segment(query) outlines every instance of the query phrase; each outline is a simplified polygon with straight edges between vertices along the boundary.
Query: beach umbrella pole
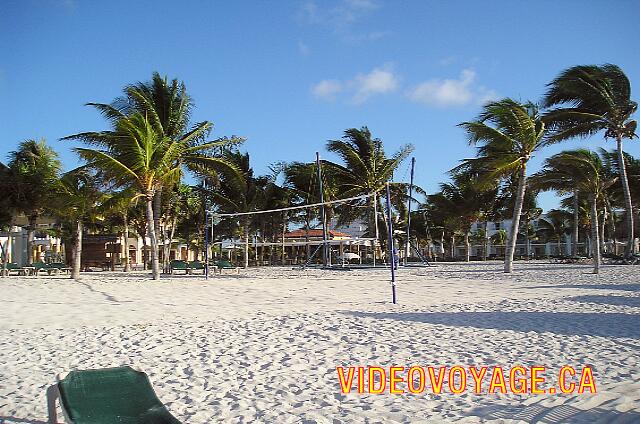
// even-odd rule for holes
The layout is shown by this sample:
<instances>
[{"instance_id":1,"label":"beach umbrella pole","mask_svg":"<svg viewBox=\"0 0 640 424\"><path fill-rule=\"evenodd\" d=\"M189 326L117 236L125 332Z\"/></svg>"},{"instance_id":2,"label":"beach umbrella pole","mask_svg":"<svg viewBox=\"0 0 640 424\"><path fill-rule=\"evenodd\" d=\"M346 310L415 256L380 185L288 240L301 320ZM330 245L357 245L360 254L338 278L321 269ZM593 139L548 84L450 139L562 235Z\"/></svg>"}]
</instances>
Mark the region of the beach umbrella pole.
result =
<instances>
[{"instance_id":1,"label":"beach umbrella pole","mask_svg":"<svg viewBox=\"0 0 640 424\"><path fill-rule=\"evenodd\" d=\"M395 257L393 237L393 226L391 212L391 204L389 183L387 181L386 186L386 202L387 210L388 232L388 247L390 255L391 282L392 292L392 303L396 305L396 294L395 271Z\"/></svg>"}]
</instances>

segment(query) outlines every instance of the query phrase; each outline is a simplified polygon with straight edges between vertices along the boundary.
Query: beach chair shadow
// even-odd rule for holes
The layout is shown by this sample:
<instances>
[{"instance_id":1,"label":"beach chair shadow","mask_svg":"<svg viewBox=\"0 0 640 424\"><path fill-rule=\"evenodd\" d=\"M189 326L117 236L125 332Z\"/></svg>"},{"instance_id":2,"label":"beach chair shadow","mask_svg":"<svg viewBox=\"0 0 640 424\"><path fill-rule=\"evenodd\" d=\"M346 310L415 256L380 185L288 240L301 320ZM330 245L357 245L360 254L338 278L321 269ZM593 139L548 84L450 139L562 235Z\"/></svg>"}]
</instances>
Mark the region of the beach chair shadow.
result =
<instances>
[{"instance_id":1,"label":"beach chair shadow","mask_svg":"<svg viewBox=\"0 0 640 424\"><path fill-rule=\"evenodd\" d=\"M595 408L584 410L568 405L561 405L548 407L537 404L522 406L500 405L493 405L483 406L470 411L469 415L481 417L484 419L499 420L513 420L522 421L531 424L562 424L599 422L624 423L635 423L640 422L640 414L632 411L622 412L615 410L608 410L600 408Z\"/></svg>"},{"instance_id":2,"label":"beach chair shadow","mask_svg":"<svg viewBox=\"0 0 640 424\"><path fill-rule=\"evenodd\" d=\"M127 366L122 367L93 370L74 371L70 372L47 390L47 400L49 423L57 423L56 400L58 400L67 423L74 424L126 423L131 424L182 424L168 410L157 397L145 372L137 371Z\"/></svg>"},{"instance_id":3,"label":"beach chair shadow","mask_svg":"<svg viewBox=\"0 0 640 424\"><path fill-rule=\"evenodd\" d=\"M27 419L10 416L0 416L0 424L12 424L16 423L25 424L49 424L48 422L39 420Z\"/></svg>"}]
</instances>

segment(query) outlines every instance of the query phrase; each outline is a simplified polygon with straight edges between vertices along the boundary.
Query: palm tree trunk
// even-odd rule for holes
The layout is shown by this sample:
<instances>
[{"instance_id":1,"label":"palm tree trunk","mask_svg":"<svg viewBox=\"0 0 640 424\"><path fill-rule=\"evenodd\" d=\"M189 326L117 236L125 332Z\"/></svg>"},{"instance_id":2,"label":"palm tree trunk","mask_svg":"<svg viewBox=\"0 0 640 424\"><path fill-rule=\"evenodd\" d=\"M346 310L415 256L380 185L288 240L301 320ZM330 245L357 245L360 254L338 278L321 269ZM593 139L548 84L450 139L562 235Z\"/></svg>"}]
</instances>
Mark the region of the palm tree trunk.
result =
<instances>
[{"instance_id":1,"label":"palm tree trunk","mask_svg":"<svg viewBox=\"0 0 640 424\"><path fill-rule=\"evenodd\" d=\"M151 246L151 262L152 278L157 281L160 277L160 270L158 256L158 242L155 229L154 212L154 196L148 194L146 204L146 216L148 225L148 229Z\"/></svg>"},{"instance_id":2,"label":"palm tree trunk","mask_svg":"<svg viewBox=\"0 0 640 424\"><path fill-rule=\"evenodd\" d=\"M488 260L489 252L489 242L488 225L488 221L484 221L484 246L483 251L484 249L483 255L483 259L484 261Z\"/></svg>"},{"instance_id":3,"label":"palm tree trunk","mask_svg":"<svg viewBox=\"0 0 640 424\"><path fill-rule=\"evenodd\" d=\"M80 276L81 266L82 246L83 230L83 223L79 218L76 222L75 238L73 246L73 266L71 272L71 278L75 280L79 280Z\"/></svg>"},{"instance_id":4,"label":"palm tree trunk","mask_svg":"<svg viewBox=\"0 0 640 424\"><path fill-rule=\"evenodd\" d=\"M244 269L248 268L249 262L249 226L248 222L245 222L244 227L244 237L245 241L244 252Z\"/></svg>"},{"instance_id":5,"label":"palm tree trunk","mask_svg":"<svg viewBox=\"0 0 640 424\"><path fill-rule=\"evenodd\" d=\"M525 238L525 260L529 260L531 255L530 248L530 242L529 227L530 223L529 219L525 219L525 233L524 231Z\"/></svg>"},{"instance_id":6,"label":"palm tree trunk","mask_svg":"<svg viewBox=\"0 0 640 424\"><path fill-rule=\"evenodd\" d=\"M520 172L517 193L514 208L510 233L507 242L507 248L505 254L504 273L510 273L513 271L513 260L515 251L520 219L520 215L522 211L526 186L526 164L522 164Z\"/></svg>"},{"instance_id":7,"label":"palm tree trunk","mask_svg":"<svg viewBox=\"0 0 640 424\"><path fill-rule=\"evenodd\" d=\"M374 192L372 197L373 207L373 218L372 222L374 229L373 255L373 265L375 268L376 264L377 245L379 237L378 218L378 207L377 194L378 193ZM369 234L371 231L369 228Z\"/></svg>"},{"instance_id":8,"label":"palm tree trunk","mask_svg":"<svg viewBox=\"0 0 640 424\"><path fill-rule=\"evenodd\" d=\"M177 215L174 215L173 219L171 223L171 229L169 233L168 243L168 247L166 251L166 256L168 262L170 258L170 252L174 237L175 237L175 230L177 223Z\"/></svg>"},{"instance_id":9,"label":"palm tree trunk","mask_svg":"<svg viewBox=\"0 0 640 424\"><path fill-rule=\"evenodd\" d=\"M469 231L465 231L464 239L466 250L466 262L470 262L470 247L469 235Z\"/></svg>"},{"instance_id":10,"label":"palm tree trunk","mask_svg":"<svg viewBox=\"0 0 640 424\"><path fill-rule=\"evenodd\" d=\"M606 251L605 236L605 228L607 220L607 213L606 208L603 208L603 213L602 222L600 225L600 238L599 249L601 253L605 253Z\"/></svg>"},{"instance_id":11,"label":"palm tree trunk","mask_svg":"<svg viewBox=\"0 0 640 424\"><path fill-rule=\"evenodd\" d=\"M634 225L633 208L626 168L622 146L622 140L621 136L617 136L616 140L617 142L618 165L620 174L620 178L623 190L626 214L627 236L627 241L625 249L625 256L629 256L635 253Z\"/></svg>"},{"instance_id":12,"label":"palm tree trunk","mask_svg":"<svg viewBox=\"0 0 640 424\"><path fill-rule=\"evenodd\" d=\"M29 224L27 238L27 265L33 265L34 248L34 244L35 232L36 228L37 214L33 214L29 216Z\"/></svg>"},{"instance_id":13,"label":"palm tree trunk","mask_svg":"<svg viewBox=\"0 0 640 424\"><path fill-rule=\"evenodd\" d=\"M451 248L450 250L451 254L451 258L454 259L455 257L455 236L456 235L452 234L451 239Z\"/></svg>"},{"instance_id":14,"label":"palm tree trunk","mask_svg":"<svg viewBox=\"0 0 640 424\"><path fill-rule=\"evenodd\" d=\"M608 204L609 209L610 225L610 234L613 245L613 253L614 255L618 255L618 249L616 233L615 215L612 209L610 204Z\"/></svg>"},{"instance_id":15,"label":"palm tree trunk","mask_svg":"<svg viewBox=\"0 0 640 424\"><path fill-rule=\"evenodd\" d=\"M591 248L594 266L593 273L598 275L600 267L601 257L599 245L599 230L597 208L597 201L595 195L593 195L590 200L591 206L591 240L592 238Z\"/></svg>"},{"instance_id":16,"label":"palm tree trunk","mask_svg":"<svg viewBox=\"0 0 640 424\"><path fill-rule=\"evenodd\" d=\"M142 236L143 249L142 256L143 266L143 270L148 270L147 265L149 260L148 255L147 242L148 230L148 226Z\"/></svg>"},{"instance_id":17,"label":"palm tree trunk","mask_svg":"<svg viewBox=\"0 0 640 424\"><path fill-rule=\"evenodd\" d=\"M286 213L287 212L283 213L282 231L281 235L282 239L282 252L281 259L282 265L285 265L286 256L285 247L285 237L287 225L287 217Z\"/></svg>"},{"instance_id":18,"label":"palm tree trunk","mask_svg":"<svg viewBox=\"0 0 640 424\"><path fill-rule=\"evenodd\" d=\"M578 256L579 228L579 204L578 193L579 192L575 191L573 201L573 209L574 207L573 217L574 221L573 232L572 256Z\"/></svg>"},{"instance_id":19,"label":"palm tree trunk","mask_svg":"<svg viewBox=\"0 0 640 424\"><path fill-rule=\"evenodd\" d=\"M129 247L128 240L129 236L128 215L126 211L123 214L124 232L125 256L125 260L124 271L129 273L130 269L130 264Z\"/></svg>"}]
</instances>

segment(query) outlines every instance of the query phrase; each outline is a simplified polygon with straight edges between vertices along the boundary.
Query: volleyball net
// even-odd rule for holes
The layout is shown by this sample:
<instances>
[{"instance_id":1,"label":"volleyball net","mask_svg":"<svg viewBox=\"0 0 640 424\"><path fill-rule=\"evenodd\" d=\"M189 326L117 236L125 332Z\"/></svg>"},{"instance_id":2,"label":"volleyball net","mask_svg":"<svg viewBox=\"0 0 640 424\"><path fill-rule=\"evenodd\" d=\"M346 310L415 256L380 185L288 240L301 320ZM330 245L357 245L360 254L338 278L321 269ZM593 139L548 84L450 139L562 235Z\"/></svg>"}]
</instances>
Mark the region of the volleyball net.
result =
<instances>
[{"instance_id":1,"label":"volleyball net","mask_svg":"<svg viewBox=\"0 0 640 424\"><path fill-rule=\"evenodd\" d=\"M213 245L212 258L221 257L233 262L258 265L341 266L348 264L371 264L375 266L377 258L383 255L379 241L379 220L378 201L375 193L339 199L263 210L228 213L220 210L212 209L206 211L207 225L205 254L209 257L209 247Z\"/></svg>"}]
</instances>

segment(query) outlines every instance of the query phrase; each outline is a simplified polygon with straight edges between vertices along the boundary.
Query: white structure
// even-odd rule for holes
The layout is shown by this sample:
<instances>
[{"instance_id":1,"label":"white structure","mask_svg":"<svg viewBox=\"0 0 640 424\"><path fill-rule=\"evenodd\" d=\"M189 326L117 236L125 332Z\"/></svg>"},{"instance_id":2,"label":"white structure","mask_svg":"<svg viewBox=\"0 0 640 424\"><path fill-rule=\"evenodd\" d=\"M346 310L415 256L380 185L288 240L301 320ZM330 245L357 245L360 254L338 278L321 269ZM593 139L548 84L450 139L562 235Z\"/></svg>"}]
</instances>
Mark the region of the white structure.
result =
<instances>
[{"instance_id":1,"label":"white structure","mask_svg":"<svg viewBox=\"0 0 640 424\"><path fill-rule=\"evenodd\" d=\"M520 236L519 241L516 245L515 256L525 256L528 250L530 255L538 257L547 256L571 255L571 234L565 234L564 238L559 245L557 241L550 241L546 243L538 243L534 240L530 240L528 248L523 241L524 237ZM497 244L492 241L497 233L503 230L506 232L507 239L511 230L512 219L508 219L496 222L475 222L471 228L471 233L486 230L489 238L487 256L503 256L507 247L503 244ZM471 247L470 256L480 257L484 255L484 243L480 243L476 240ZM537 219L530 221L534 231L538 231L542 227L541 223L544 219L544 214ZM463 245L456 245L455 250L455 256L466 256L466 247Z\"/></svg>"}]
</instances>

